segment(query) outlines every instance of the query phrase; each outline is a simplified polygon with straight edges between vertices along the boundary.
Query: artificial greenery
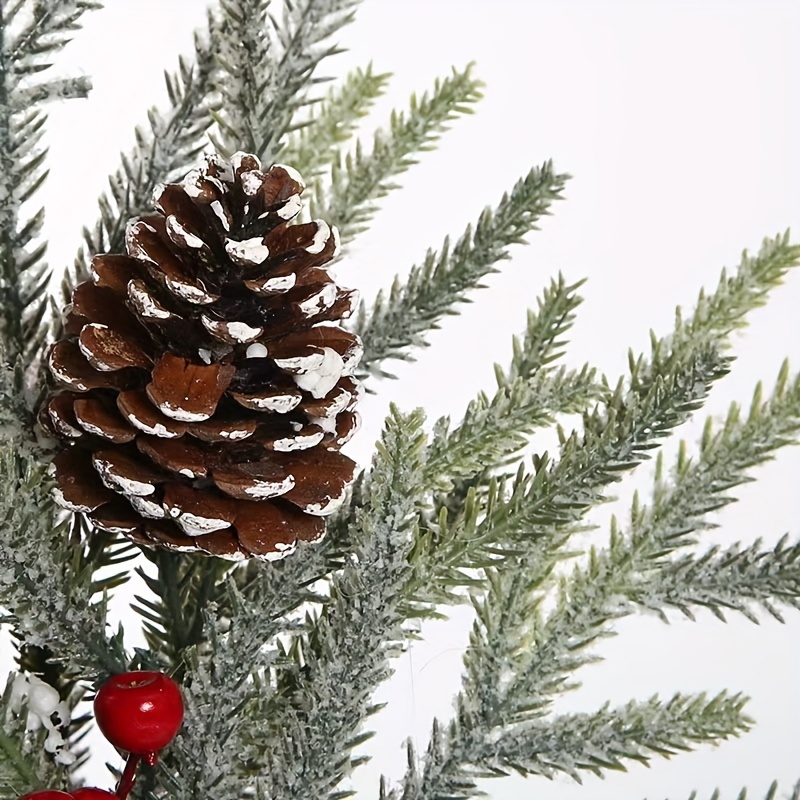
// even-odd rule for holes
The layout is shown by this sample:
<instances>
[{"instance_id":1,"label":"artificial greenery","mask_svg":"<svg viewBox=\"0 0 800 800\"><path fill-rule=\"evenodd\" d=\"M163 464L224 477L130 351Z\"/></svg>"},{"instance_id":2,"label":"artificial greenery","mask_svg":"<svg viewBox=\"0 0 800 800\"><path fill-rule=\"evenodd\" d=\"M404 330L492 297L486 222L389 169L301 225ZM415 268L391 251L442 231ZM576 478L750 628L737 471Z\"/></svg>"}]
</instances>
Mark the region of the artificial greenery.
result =
<instances>
[{"instance_id":1,"label":"artificial greenery","mask_svg":"<svg viewBox=\"0 0 800 800\"><path fill-rule=\"evenodd\" d=\"M42 211L27 211L46 174L46 152L39 144L48 99L84 96L87 79L40 79L54 55L97 3L86 0L17 0L0 3L0 469L0 621L14 632L19 668L40 675L72 705L111 673L134 667L160 668L180 678L185 696L187 724L155 770L145 771L135 790L136 798L319 800L345 797L342 781L364 761L376 688L391 674L391 660L419 633L415 619L442 617L454 603L472 603L474 618L452 722L435 722L424 755L409 746L407 771L400 784L375 786L375 796L388 800L454 800L479 794L478 779L516 773L542 776L596 774L740 735L752 725L740 694L676 695L578 714L555 714L553 701L576 684L579 667L602 656L595 646L623 615L678 609L690 619L697 607L755 617L759 608L777 618L800 605L800 542L705 547L701 538L713 512L736 499L731 492L800 432L800 380L785 364L769 397L758 386L747 414L735 404L722 423L708 420L697 452L682 443L671 471L659 455L652 496L634 499L628 523L613 520L607 543L582 553L576 545L588 512L608 499L608 488L631 472L697 411L730 366L729 336L800 261L800 248L785 235L767 240L661 336L653 334L649 354L631 355L629 375L611 381L588 366L573 370L559 364L578 308L580 284L557 277L543 293L505 367L496 366L496 391L473 398L456 424L445 418L428 427L423 412L392 409L372 458L344 507L329 523L327 538L278 563L231 563L161 550L143 552L149 563L138 569L148 593L136 599L148 646L132 652L106 622L108 597L128 576L138 548L66 517L52 504L48 460L35 435L35 410L43 385L40 357L61 321L50 300ZM453 71L363 144L352 137L389 78L367 66L322 92L319 66L338 50L334 35L356 14L356 0L285 0L280 10L265 0L221 0L195 39L195 50L167 80L169 106L152 110L101 199L99 221L86 229L74 269L59 278L66 298L96 252L123 250L127 219L148 210L154 185L184 173L209 143L225 154L241 149L294 165L307 177L314 213L340 226L345 243L363 231L400 174L481 96L471 67ZM447 240L358 313L353 325L365 343L362 376L372 391L390 374L386 360L410 360L426 338L551 211L569 178L547 162L529 172L451 246ZM74 785L87 720L77 719L70 730L78 761L61 766L43 752L41 734L25 730L24 709L11 708L12 676L0 701L0 800L37 788ZM522 458L532 433L556 426L558 452Z\"/></svg>"}]
</instances>

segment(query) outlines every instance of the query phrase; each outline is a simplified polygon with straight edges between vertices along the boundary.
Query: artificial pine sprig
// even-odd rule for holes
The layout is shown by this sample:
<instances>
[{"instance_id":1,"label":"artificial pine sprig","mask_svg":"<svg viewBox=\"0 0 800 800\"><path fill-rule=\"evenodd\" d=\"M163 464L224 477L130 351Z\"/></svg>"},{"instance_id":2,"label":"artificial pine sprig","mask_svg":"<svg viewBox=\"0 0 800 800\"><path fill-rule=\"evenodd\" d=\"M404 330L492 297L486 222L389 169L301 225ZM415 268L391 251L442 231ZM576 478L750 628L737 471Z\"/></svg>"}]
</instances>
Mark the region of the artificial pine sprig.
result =
<instances>
[{"instance_id":1,"label":"artificial pine sprig","mask_svg":"<svg viewBox=\"0 0 800 800\"><path fill-rule=\"evenodd\" d=\"M597 637L600 627L618 614L614 607L603 608L597 623L584 633L577 620L591 614L591 604L572 603L551 652L537 628L537 612L551 572L569 542L571 528L592 505L602 501L604 487L646 457L654 439L686 419L725 370L724 362L712 351L690 361L681 369L682 380L660 380L643 384L634 375L628 402L624 403L619 390L610 404L613 423L598 427L596 434L589 425L580 444L575 435L565 440L560 459L549 469L542 464L521 493L516 487L508 503L499 502L475 528L479 536L503 543L511 530L526 534L515 541L520 554L514 553L490 573L487 595L475 600L477 618L465 660L467 671L464 694L480 701L480 716L491 728L502 720L519 721L546 711L553 691L563 691L565 678L589 657L578 654ZM511 679L501 683L499 678L510 671ZM621 442L637 441L636 450ZM661 360L657 344L654 366ZM536 647L519 649L522 641Z\"/></svg>"},{"instance_id":2,"label":"artificial pine sprig","mask_svg":"<svg viewBox=\"0 0 800 800\"><path fill-rule=\"evenodd\" d=\"M79 250L72 270L65 273L61 288L64 303L68 302L76 285L87 277L91 258L98 253L123 251L126 225L131 218L152 211L152 193L156 184L182 169L202 151L202 137L211 125L209 110L215 101L211 97L211 78L215 67L214 46L217 36L217 22L209 12L207 32L194 35L195 60L180 58L177 72L165 75L170 105L164 112L154 107L148 111L148 128L137 127L135 134L136 146L123 156L120 168L109 177L109 192L99 198L100 217L94 227L83 229L84 246Z\"/></svg>"},{"instance_id":3,"label":"artificial pine sprig","mask_svg":"<svg viewBox=\"0 0 800 800\"><path fill-rule=\"evenodd\" d=\"M364 230L378 208L376 201L398 187L391 179L404 172L415 163L414 156L418 153L431 149L453 119L462 114L471 113L472 107L481 97L481 82L472 76L473 64L460 71L454 69L452 76L436 81L430 94L426 93L419 99L413 94L407 112L393 112L388 127L379 129L374 134L371 151L366 154L360 140L356 141L353 152L348 154L343 160L339 157L333 161L329 185L319 183L312 207L313 214L329 220L337 226L345 242Z\"/></svg>"},{"instance_id":4,"label":"artificial pine sprig","mask_svg":"<svg viewBox=\"0 0 800 800\"><path fill-rule=\"evenodd\" d=\"M124 668L126 661L120 634L110 634L106 629L106 602L95 594L94 564L86 564L80 549L69 535L69 526L56 518L51 497L52 485L43 474L43 468L24 464L24 458L4 447L0 457L0 466L5 479L0 487L0 508L3 512L0 539L0 571L3 576L3 606L12 610L2 621L12 623L27 644L50 647L70 675L92 680L100 674Z\"/></svg>"},{"instance_id":5,"label":"artificial pine sprig","mask_svg":"<svg viewBox=\"0 0 800 800\"><path fill-rule=\"evenodd\" d=\"M149 560L157 566L157 574L151 575L143 568L137 568L137 573L151 593L151 597L136 596L137 604L132 607L143 619L143 628L150 650L157 658L159 667L171 670L180 670L184 659L184 650L201 644L206 638L205 607L218 591L216 587L223 576L229 569L229 565L221 559L200 560L188 558L179 553L157 551L149 555Z\"/></svg>"},{"instance_id":6,"label":"artificial pine sprig","mask_svg":"<svg viewBox=\"0 0 800 800\"><path fill-rule=\"evenodd\" d=\"M24 9L26 18L22 26L9 37L9 57L20 66L14 70L19 76L39 72L53 65L42 58L48 54L55 54L70 41L73 33L80 29L81 16L87 11L102 8L102 3L91 0L35 0L31 3L17 2L6 6L4 12L6 25L12 25L16 23L15 17Z\"/></svg>"},{"instance_id":7,"label":"artificial pine sprig","mask_svg":"<svg viewBox=\"0 0 800 800\"><path fill-rule=\"evenodd\" d=\"M340 783L367 757L356 750L372 735L364 723L377 709L371 695L391 671L390 659L416 634L411 618L441 616L446 606L470 597L477 615L465 661L466 675L452 724L435 724L423 764L409 748L409 770L401 787L381 789L381 798L426 800L475 796L479 777L518 773L575 778L735 735L749 727L739 695L679 696L585 714L549 716L552 699L571 686L578 667L599 656L589 646L610 633L612 620L640 610L734 609L754 619L758 607L775 616L798 605L798 544L693 550L699 533L752 468L798 438L798 386L785 369L769 402L757 395L746 420L734 408L721 429L709 424L695 460L682 447L673 476L659 471L650 508L635 504L627 530L613 526L608 548L596 548L570 573L554 578L555 566L570 557L588 511L607 499L608 487L638 465L703 403L711 386L729 369L728 338L800 257L786 235L770 241L700 301L693 315L653 345L650 356L631 357L631 375L611 389L591 371L556 367L580 298L561 276L546 289L522 336L515 340L510 368L496 368L497 390L474 399L457 425L441 419L427 439L421 414L391 413L375 460L329 527L329 537L279 564L231 568L224 562L159 551L150 556L158 571L141 573L150 595L137 598L148 646L135 654L136 666L167 668L185 683L187 726L156 770L143 773L135 797L291 800L347 796ZM270 15L263 0L222 0L194 54L167 80L170 108L151 117L101 203L101 219L78 263L102 249L120 251L127 217L148 211L151 188L189 168L212 124L221 150L253 149L269 163L277 156L308 173L318 212L342 224L345 241L364 227L397 175L433 144L449 120L471 110L480 88L469 69L454 73L378 134L369 155L357 144L344 162L339 150L385 84L385 76L357 70L315 107L318 63L339 49L331 37L353 16L354 0L286 0L282 14ZM121 636L106 631L105 595L123 581L132 546L101 534L63 523L49 500L50 483L31 443L29 401L21 392L27 357L37 355L46 321L41 212L20 223L19 206L44 180L44 154L35 149L45 120L38 106L47 99L85 94L85 81L35 81L86 11L99 5L85 0L21 0L3 7L0 102L0 165L8 183L2 230L5 365L0 396L0 459L8 479L0 489L0 599L21 646L21 666L61 685L94 679L129 666ZM531 229L561 192L565 181L549 164L530 174L451 249L444 243L355 324L365 338L365 374L383 376L385 359L406 359ZM21 715L2 702L9 723L0 737L0 800L41 781L67 783L23 730ZM513 468L532 431L584 411L583 428L560 435L559 453Z\"/></svg>"},{"instance_id":8,"label":"artificial pine sprig","mask_svg":"<svg viewBox=\"0 0 800 800\"><path fill-rule=\"evenodd\" d=\"M426 586L437 587L445 577L449 583L475 567L484 567L504 552L514 553L521 546L538 546L537 534L554 537L549 549L555 554L568 540L574 527L590 508L603 501L605 487L619 480L623 472L629 470L645 459L658 440L686 419L699 402L703 400L710 384L727 373L727 364L713 350L687 362L679 379L674 376L661 380L647 390L638 384L627 397L620 387L608 403L608 424L563 438L560 458L551 465L546 455L538 458L531 473L520 470L508 489L503 482L493 481L482 502L473 488L455 519L449 521L445 507L432 529L419 562L423 575L416 579L417 589L412 596L419 602L424 600ZM538 560L546 575L551 568ZM432 599L441 600L434 591Z\"/></svg>"},{"instance_id":9,"label":"artificial pine sprig","mask_svg":"<svg viewBox=\"0 0 800 800\"><path fill-rule=\"evenodd\" d=\"M308 88L320 78L312 76L322 59L340 52L338 46L330 40L344 26L352 20L358 0L300 0L286 4L280 21L268 12L269 0L221 0L221 34L216 55L222 71L216 87L226 101L221 110L212 112L220 133L213 139L220 151L227 155L241 149L253 153L267 163L273 162L282 148L284 136L290 131L295 113L309 101Z\"/></svg>"},{"instance_id":10,"label":"artificial pine sprig","mask_svg":"<svg viewBox=\"0 0 800 800\"><path fill-rule=\"evenodd\" d=\"M330 583L330 600L300 646L304 664L302 671L293 662L278 673L277 725L272 732L281 744L278 757L273 752L264 781L271 797L335 796L334 789L353 766L349 752L364 740L358 731L370 709L369 700L376 687L391 674L387 659L398 653L406 636L401 628L400 599L409 574L408 553L415 537L417 497L423 486L425 438L422 428L425 416L419 411L407 416L392 408L364 490L364 504L357 515L353 537L353 555ZM305 759L299 749L310 744L320 758ZM257 739L248 748L254 759L264 750ZM291 760L283 764L277 759L291 754Z\"/></svg>"},{"instance_id":11,"label":"artificial pine sprig","mask_svg":"<svg viewBox=\"0 0 800 800\"><path fill-rule=\"evenodd\" d=\"M775 800L779 787L778 782L774 781L769 787L763 800ZM794 786L790 794L785 795L786 800L798 800L800 797L800 780ZM745 800L749 797L747 788L742 788L735 800ZM711 796L710 800L721 800L721 792L716 788ZM698 800L698 795L696 791L693 791L687 800Z\"/></svg>"},{"instance_id":12,"label":"artificial pine sprig","mask_svg":"<svg viewBox=\"0 0 800 800\"><path fill-rule=\"evenodd\" d=\"M369 111L375 100L384 93L390 74L374 74L371 63L364 69L357 69L347 75L341 83L333 87L319 104L311 107L309 119L304 121L299 129L290 135L281 152L281 158L296 169L307 179L315 179L338 155L338 146L348 141L355 131L358 123Z\"/></svg>"},{"instance_id":13,"label":"artificial pine sprig","mask_svg":"<svg viewBox=\"0 0 800 800\"><path fill-rule=\"evenodd\" d=\"M0 8L0 176L0 188L3 200L0 204L0 328L4 350L11 363L19 356L27 363L35 361L44 339L43 320L48 304L47 291L50 273L43 259L47 245L39 239L45 213L40 209L27 219L21 218L21 208L35 193L48 174L43 166L47 151L39 145L47 118L42 106L50 100L86 97L91 84L86 78L40 81L39 74L52 66L51 55L67 43L69 33L78 27L84 12L101 7L99 3L82 0L58 0L51 4L36 2L26 13L17 17L22 8L20 3Z\"/></svg>"},{"instance_id":14,"label":"artificial pine sprig","mask_svg":"<svg viewBox=\"0 0 800 800\"><path fill-rule=\"evenodd\" d=\"M586 281L580 281L568 285L563 275L559 274L543 291L541 297L537 298L537 307L528 311L526 328L522 336L512 338L512 360L507 370L496 368L497 381L501 385L506 385L519 378L532 379L545 367L563 356L567 342L562 338L572 326L576 317L576 311L583 301L577 291Z\"/></svg>"},{"instance_id":15,"label":"artificial pine sprig","mask_svg":"<svg viewBox=\"0 0 800 800\"><path fill-rule=\"evenodd\" d=\"M224 77L217 83L226 109L228 120L218 113L215 119L223 136L234 143L231 147L224 147L220 138L216 141L217 146L229 155L241 146L242 150L260 155L257 148L262 129L262 119L266 114L264 106L269 102L261 69L268 61L271 42L268 32L268 3L261 0L224 0L220 4L221 46L216 58Z\"/></svg>"},{"instance_id":16,"label":"artificial pine sprig","mask_svg":"<svg viewBox=\"0 0 800 800\"><path fill-rule=\"evenodd\" d=\"M493 521L502 523L501 536L508 530L509 516L523 515L526 530L533 528L533 536L516 544L523 554L513 553L502 566L488 571L489 587L485 595L474 599L477 619L465 659L467 675L459 705L465 707L473 734L490 740L494 726L536 718L547 709L546 695L569 688L565 678L590 656L580 654L621 611L611 602L617 595L618 585L600 572L593 558L586 596L574 598L565 609L559 638L546 639L536 623L543 589L561 549L569 541L569 521L577 521L576 510L590 506L580 499L592 482L590 465L571 462L574 457L581 461L593 449L592 430L599 417L589 418L583 448L577 449L568 438L556 469L569 465L563 474L572 476L578 494L560 493L550 511L537 499L548 481L534 481L529 492L513 495L504 514ZM704 339L719 346L741 317L734 309L762 302L763 288L773 284L775 273L790 265L796 254L791 254L786 262L771 258L775 250L766 242L759 259L743 258L743 278L723 276L717 291L708 300L703 294L694 316L685 324L679 315L674 335L654 342L652 362L634 359L629 411L625 409L619 389L608 405L616 425L643 424L650 435L660 435L693 412L707 389L696 395L697 389L725 372L724 362L713 351L693 352L684 331L699 328L710 334ZM620 469L635 466L636 454L630 449L625 459L615 453L607 434L616 426L605 423L594 428L605 440L603 450L611 473L598 472L599 487ZM681 370L684 380L668 385L663 368L677 357L689 358ZM593 596L596 586L608 587L610 603L594 612ZM793 431L796 427L793 413L783 408L779 418ZM471 542L494 513L490 508L484 521L468 531ZM625 438L638 442L643 456L647 452L647 438L639 434ZM671 497L664 507L686 512ZM779 381L779 396L785 394L786 371ZM545 532L555 523L557 533L549 542ZM787 442L783 431L773 441L777 447ZM593 619L582 634L580 619ZM758 461L752 452L748 454L747 467ZM691 388L685 378L694 371L695 382ZM759 446L769 451L760 430ZM752 417L762 416L756 401ZM712 482L715 489L732 484ZM630 423L624 421L627 414L633 414ZM451 544L456 540L451 536L444 540ZM542 465L537 475L546 475ZM494 534L495 523L487 529Z\"/></svg>"},{"instance_id":17,"label":"artificial pine sprig","mask_svg":"<svg viewBox=\"0 0 800 800\"><path fill-rule=\"evenodd\" d=\"M556 608L543 620L539 613L542 595L532 591L526 604L517 605L524 596L522 575L531 576L531 568L521 571L522 563L496 572L486 598L476 601L479 619L466 660L470 680L467 685L477 697L482 687L495 685L486 681L484 659L488 659L494 670L504 668L494 661L504 641L536 644L524 654L520 678L507 685L509 697L524 687L521 700L501 714L504 721L542 711L547 696L568 688L567 680L577 667L593 658L585 649L599 637L610 635L609 622L634 611L634 607L620 602L622 597L660 611L669 603L659 604L657 597L667 598L672 581L668 578L662 592L662 575L678 574L682 567L659 563L672 548L689 544L691 531L710 526L703 518L731 499L722 494L743 480L745 469L770 458L774 450L785 444L787 432L797 430L796 411L787 412L786 377L783 373L776 396L777 404L773 417L769 406L757 407L746 425L726 425L726 450L715 470L711 451L691 469L684 469L681 481L669 493L657 489L657 506L650 511L634 506L632 533L622 537L614 526L608 551L593 550L588 565L562 580ZM529 561L543 577L547 576L545 553L539 552ZM789 583L793 580L793 555L790 550L783 559ZM541 589L541 580L526 589ZM730 571L735 573L738 566L733 559ZM690 597L695 587L686 589L685 597Z\"/></svg>"},{"instance_id":18,"label":"artificial pine sprig","mask_svg":"<svg viewBox=\"0 0 800 800\"><path fill-rule=\"evenodd\" d=\"M800 609L800 543L788 544L788 535L784 535L772 549L762 549L762 540L758 539L748 547L736 544L726 549L716 546L698 555L683 555L668 563L659 564L660 572L658 581L634 581L632 586L626 587L625 595L632 601L656 611L666 619L666 609L671 607L679 610L690 619L694 619L692 607L707 608L722 621L726 621L724 610L736 611L755 623L760 621L754 609L761 609L783 624L785 620L778 606Z\"/></svg>"},{"instance_id":19,"label":"artificial pine sprig","mask_svg":"<svg viewBox=\"0 0 800 800\"><path fill-rule=\"evenodd\" d=\"M531 379L522 377L501 386L490 400L483 392L470 403L461 422L454 430L450 431L446 419L439 420L428 463L429 484L439 486L443 492L450 491L454 481L474 478L485 471L487 467L500 468L527 445L530 436L536 429L553 423L558 415L580 413L588 404L602 395L603 391L594 378L595 371L586 366L581 370L554 370Z\"/></svg>"},{"instance_id":20,"label":"artificial pine sprig","mask_svg":"<svg viewBox=\"0 0 800 800\"><path fill-rule=\"evenodd\" d=\"M585 417L582 437L576 432L563 439L560 458L549 471L539 467L530 490L520 494L517 488L507 502L498 504L482 525L498 536L498 526L508 527L519 514L523 524L574 520L577 508L587 508L600 500L599 487L619 479L619 473L633 467L666 435L701 405L708 387L728 371L727 361L716 350L729 346L729 334L742 325L747 312L763 304L767 292L779 284L786 272L800 261L800 249L790 244L786 234L764 242L758 256L744 254L739 268L731 278L724 271L717 288L711 295L701 293L696 309L688 320L684 321L678 309L674 333L659 339L653 334L651 357L630 355L631 375L628 389L620 380L611 398ZM561 479L575 487L572 492L560 483ZM547 496L560 499L548 506Z\"/></svg>"},{"instance_id":21,"label":"artificial pine sprig","mask_svg":"<svg viewBox=\"0 0 800 800\"><path fill-rule=\"evenodd\" d=\"M401 788L387 793L385 785L380 796L388 800L437 800L444 797L459 800L477 795L476 778L501 777L513 772L552 778L563 772L580 783L582 771L601 775L608 770L625 770L625 760L647 764L653 755L666 756L693 749L694 745L740 735L751 728L752 722L742 711L747 698L722 693L710 699L703 695L676 695L665 703L654 697L644 702L633 702L613 710L607 705L593 713L563 715L516 729L508 729L489 739L480 738L471 727L468 710L460 708L455 720L445 730L435 724L423 771L418 770L413 752L409 754L409 768Z\"/></svg>"},{"instance_id":22,"label":"artificial pine sprig","mask_svg":"<svg viewBox=\"0 0 800 800\"><path fill-rule=\"evenodd\" d=\"M440 512L436 528L439 536L446 536L447 519L457 519L468 501L474 509L478 495L485 497L495 475L506 467L534 430L562 414L582 410L593 399L597 399L604 393L587 364L580 372L552 369L554 362L564 354L565 341L561 338L570 328L581 299L577 292L583 281L569 286L560 274L537 300L537 309L528 311L526 328L523 335L512 339L512 360L506 369L495 363L495 375L498 387L490 402L483 392L471 403L465 416L454 431L450 432L450 419L446 417L436 422L428 463L435 465L438 459L448 462L428 471L434 484L442 490L435 503ZM443 586L458 585L460 581L444 580ZM461 446L457 459L452 453L459 442ZM462 585L473 585L471 580Z\"/></svg>"},{"instance_id":23,"label":"artificial pine sprig","mask_svg":"<svg viewBox=\"0 0 800 800\"><path fill-rule=\"evenodd\" d=\"M474 228L470 225L452 248L447 237L439 251L429 250L422 265L412 267L405 282L396 277L387 298L379 293L370 311L362 304L354 327L366 343L361 368L365 373L382 377L393 377L381 365L387 359L414 360L409 348L427 346L425 333L436 329L443 318L456 312L457 304L465 302L468 291L481 287L480 281L487 275L497 271L496 264L509 257L508 246L523 243L525 235L535 229L540 218L548 214L551 203L560 198L568 176L554 172L552 164L548 161L540 168L534 168L505 195L494 210L487 208L480 216Z\"/></svg>"}]
</instances>

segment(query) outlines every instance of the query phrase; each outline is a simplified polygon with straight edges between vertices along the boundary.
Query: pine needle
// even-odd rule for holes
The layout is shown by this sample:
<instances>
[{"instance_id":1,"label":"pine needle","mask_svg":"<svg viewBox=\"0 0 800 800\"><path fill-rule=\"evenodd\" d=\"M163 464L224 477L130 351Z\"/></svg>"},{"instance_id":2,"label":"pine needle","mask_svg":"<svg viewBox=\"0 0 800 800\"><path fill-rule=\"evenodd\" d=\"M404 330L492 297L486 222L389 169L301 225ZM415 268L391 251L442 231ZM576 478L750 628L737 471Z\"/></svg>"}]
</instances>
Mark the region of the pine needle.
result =
<instances>
[{"instance_id":1,"label":"pine needle","mask_svg":"<svg viewBox=\"0 0 800 800\"><path fill-rule=\"evenodd\" d=\"M534 168L504 196L494 211L487 208L480 216L474 229L470 226L451 249L447 238L438 252L429 249L422 266L413 266L405 283L396 277L388 297L379 294L369 312L361 305L355 327L362 338L365 350L360 367L366 373L382 377L394 377L381 366L385 359L413 360L409 349L427 346L425 332L436 329L446 315L456 313L458 304L466 301L468 291L481 287L480 281L487 275L497 271L495 264L509 257L508 249L511 245L523 243L526 235L536 228L536 224L541 217L548 214L551 203L560 198L568 175L554 173L551 162L547 162L540 168Z\"/></svg>"},{"instance_id":2,"label":"pine needle","mask_svg":"<svg viewBox=\"0 0 800 800\"><path fill-rule=\"evenodd\" d=\"M436 141L447 128L447 123L461 114L471 113L471 108L481 97L481 82L472 77L472 65L468 65L463 71L453 70L453 75L443 80L437 80L431 93L425 93L419 100L412 94L408 112L393 112L387 129L379 129L374 136L371 151L367 155L360 141L356 142L353 153L334 161L329 186L320 186L312 206L313 214L335 224L345 242L364 230L377 209L377 201L398 186L390 181L414 164L413 154L432 149Z\"/></svg>"},{"instance_id":3,"label":"pine needle","mask_svg":"<svg viewBox=\"0 0 800 800\"><path fill-rule=\"evenodd\" d=\"M315 178L336 158L339 145L349 140L358 123L368 112L374 102L384 92L390 74L375 74L370 63L365 69L358 69L348 74L341 84L330 91L326 97L316 106L312 106L312 112L296 131L288 137L287 142L280 155L283 162L291 165L307 179Z\"/></svg>"}]
</instances>

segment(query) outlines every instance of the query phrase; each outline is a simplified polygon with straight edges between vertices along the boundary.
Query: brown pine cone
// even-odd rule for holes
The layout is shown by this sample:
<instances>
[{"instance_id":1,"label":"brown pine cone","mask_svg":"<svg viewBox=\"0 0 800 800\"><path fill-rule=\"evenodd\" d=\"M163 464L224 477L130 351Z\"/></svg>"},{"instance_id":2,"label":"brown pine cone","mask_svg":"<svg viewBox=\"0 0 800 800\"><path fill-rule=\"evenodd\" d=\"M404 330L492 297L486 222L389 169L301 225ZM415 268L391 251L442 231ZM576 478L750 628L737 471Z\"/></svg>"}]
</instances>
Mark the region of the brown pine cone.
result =
<instances>
[{"instance_id":1,"label":"brown pine cone","mask_svg":"<svg viewBox=\"0 0 800 800\"><path fill-rule=\"evenodd\" d=\"M50 370L61 387L44 404L39 419L64 445L54 461L59 503L86 516L97 528L125 535L141 543L209 553L226 558L280 558L293 550L298 540L316 540L324 534L324 518L342 502L357 465L338 451L358 427L354 406L360 391L353 374L362 350L358 337L339 326L353 309L353 292L340 288L323 267L336 256L339 235L323 221L296 223L303 183L296 171L279 165L263 171L255 156L236 153L228 164L213 156L180 183L158 186L153 198L158 214L131 221L126 232L127 255L97 255L92 262L92 279L76 287L65 323L65 336L50 349Z\"/></svg>"}]
</instances>

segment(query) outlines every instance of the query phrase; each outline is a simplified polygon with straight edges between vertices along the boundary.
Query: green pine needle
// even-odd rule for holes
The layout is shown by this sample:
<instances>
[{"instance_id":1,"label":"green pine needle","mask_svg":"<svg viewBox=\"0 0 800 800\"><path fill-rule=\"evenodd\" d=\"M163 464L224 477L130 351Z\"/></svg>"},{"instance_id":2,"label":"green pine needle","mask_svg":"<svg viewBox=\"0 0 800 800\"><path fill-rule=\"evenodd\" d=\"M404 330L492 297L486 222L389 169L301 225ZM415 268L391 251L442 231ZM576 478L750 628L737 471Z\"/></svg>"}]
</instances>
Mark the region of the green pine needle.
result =
<instances>
[{"instance_id":1,"label":"green pine needle","mask_svg":"<svg viewBox=\"0 0 800 800\"><path fill-rule=\"evenodd\" d=\"M472 65L468 65L463 71L453 70L452 76L436 82L430 95L426 92L419 100L412 94L408 112L393 112L388 129L379 129L374 136L371 151L367 155L360 141L356 142L354 152L333 162L330 186L320 188L312 205L313 214L335 224L345 242L366 228L378 207L376 202L398 186L390 181L415 163L413 156L417 153L432 149L436 141L447 128L447 124L460 114L471 113L471 106L481 98L481 82L472 77Z\"/></svg>"},{"instance_id":2,"label":"green pine needle","mask_svg":"<svg viewBox=\"0 0 800 800\"><path fill-rule=\"evenodd\" d=\"M387 800L465 800L479 793L475 782L477 778L502 777L514 772L524 775L539 775L552 778L565 773L580 784L585 771L600 776L609 770L626 771L626 762L648 763L654 755L668 758L677 752L693 750L696 744L715 743L746 733L753 721L742 712L747 698L722 693L710 699L705 695L676 695L665 703L654 697L644 702L632 702L613 710L607 705L593 713L556 716L546 721L517 727L506 726L490 734L472 729L470 709L460 704L456 718L445 732L435 723L422 771L412 762L413 750L409 754L409 767L401 788L383 795Z\"/></svg>"},{"instance_id":3,"label":"green pine needle","mask_svg":"<svg viewBox=\"0 0 800 800\"><path fill-rule=\"evenodd\" d=\"M30 200L47 177L44 161L47 151L40 144L47 118L42 108L47 102L86 96L91 86L87 78L38 81L35 76L52 66L53 56L69 42L69 35L79 28L84 13L101 7L99 3L88 0L37 0L25 8L25 21L19 25L20 3L0 10L0 190L3 200L0 204L0 340L11 362L21 355L34 373L47 330L44 320L49 302L47 293L50 271L43 259L47 245L39 240L44 214L40 209L27 220L21 217L21 207Z\"/></svg>"},{"instance_id":4,"label":"green pine needle","mask_svg":"<svg viewBox=\"0 0 800 800\"><path fill-rule=\"evenodd\" d=\"M266 164L272 163L284 144L285 135L290 132L294 115L308 100L308 90L317 78L312 76L323 59L341 51L330 40L341 28L352 20L358 0L298 0L285 4L280 22L269 13L269 0L222 0L220 7L222 13L216 58L222 71L215 85L224 101L214 114L219 133L212 138L219 151L226 155L240 149L255 154Z\"/></svg>"},{"instance_id":5,"label":"green pine needle","mask_svg":"<svg viewBox=\"0 0 800 800\"><path fill-rule=\"evenodd\" d=\"M87 278L90 260L95 254L103 252L119 253L125 251L125 229L130 218L152 212L152 192L157 184L186 169L202 148L202 138L211 123L208 99L214 67L213 42L218 30L213 17L209 15L208 30L204 36L195 35L195 62L180 57L178 70L175 74L165 73L170 106L163 112L151 107L148 116L148 129L136 128L136 146L126 155L122 155L122 166L109 177L109 191L100 197L100 217L93 229L83 229L84 247L79 250L72 270L65 273L61 289L63 304L69 303L76 284Z\"/></svg>"},{"instance_id":6,"label":"green pine needle","mask_svg":"<svg viewBox=\"0 0 800 800\"><path fill-rule=\"evenodd\" d=\"M290 135L280 155L283 162L291 165L307 179L313 179L336 158L339 145L349 140L359 121L367 114L375 100L384 93L390 74L375 74L370 63L365 69L357 69L347 75L341 84L331 90L318 106L312 108L312 113L297 131Z\"/></svg>"},{"instance_id":7,"label":"green pine needle","mask_svg":"<svg viewBox=\"0 0 800 800\"><path fill-rule=\"evenodd\" d=\"M470 226L451 249L447 238L439 252L429 250L422 265L413 267L404 285L397 276L387 298L379 293L370 312L362 304L355 326L364 343L364 355L361 362L361 370L372 375L393 377L382 368L382 362L389 358L411 360L410 347L426 347L425 332L437 328L443 317L456 312L456 306L465 301L468 292L481 287L481 280L487 275L497 271L495 264L508 257L508 247L523 242L526 235L536 228L537 221L548 212L552 202L560 198L568 176L555 173L551 163L547 162L540 168L534 168L503 197L495 210L486 209L479 218L474 230Z\"/></svg>"}]
</instances>

